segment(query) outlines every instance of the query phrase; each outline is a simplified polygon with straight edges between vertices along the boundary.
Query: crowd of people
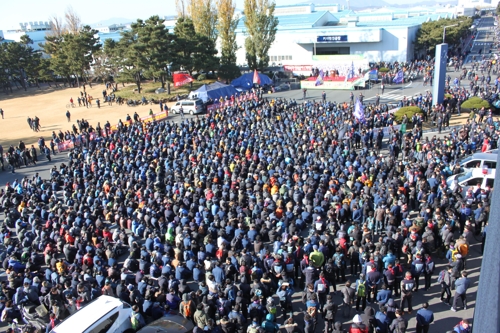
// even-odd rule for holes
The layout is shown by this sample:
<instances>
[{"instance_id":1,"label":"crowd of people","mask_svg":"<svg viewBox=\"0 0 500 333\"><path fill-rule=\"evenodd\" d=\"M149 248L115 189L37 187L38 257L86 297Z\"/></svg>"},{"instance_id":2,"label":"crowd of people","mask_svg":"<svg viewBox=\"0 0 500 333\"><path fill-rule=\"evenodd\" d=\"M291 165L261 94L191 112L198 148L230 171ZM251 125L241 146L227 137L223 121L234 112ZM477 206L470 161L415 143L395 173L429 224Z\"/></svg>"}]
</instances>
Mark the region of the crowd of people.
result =
<instances>
[{"instance_id":1,"label":"crowd of people","mask_svg":"<svg viewBox=\"0 0 500 333\"><path fill-rule=\"evenodd\" d=\"M113 132L109 123L94 127L80 119L71 132L52 134L51 145L39 138L39 153L54 154L56 144L64 139L82 144L68 153L68 161L52 168L48 180L37 174L10 182L0 192L0 208L4 216L0 232L2 263L8 278L0 287L0 320L14 326L28 320L36 330L50 332L57 324L103 294L119 298L133 307L134 329L168 313L177 313L194 322L194 332L254 333L265 332L405 333L409 318L416 317L416 332L429 332L435 317L427 301L414 305L416 293L425 300L436 296L432 286L439 285L440 298L453 311L467 308L467 290L471 285L466 268L469 247L479 233L485 242L492 188L449 189L446 178L460 171L459 160L478 149L498 147L499 129L488 110L477 110L461 128L455 128L444 138L426 137L421 126L430 121L441 130L454 112L460 114L460 104L474 93L489 98L499 84L483 86L474 74L468 78L479 87L468 90L448 83L445 103L433 108L431 93L402 99L399 106L419 105L425 113L402 121L414 128L403 133L395 129L395 119L387 104L365 103L363 123L353 116L354 95L349 102L307 101L255 98L212 109L207 116L175 123L170 121L142 123L136 113ZM378 64L391 70L384 80L388 84L400 69L426 76L433 70L430 58L405 64ZM37 149L10 147L7 158L28 150L36 163ZM458 333L472 331L467 317L451 329ZM35 317L27 308L43 305L48 315ZM86 93L78 99L79 104L89 102ZM439 270L434 259L446 261ZM475 70L491 70L491 63Z\"/></svg>"},{"instance_id":2,"label":"crowd of people","mask_svg":"<svg viewBox=\"0 0 500 333\"><path fill-rule=\"evenodd\" d=\"M428 332L434 315L425 301L414 315L413 295L438 283L441 287L441 298L454 312L467 306L466 295L469 284L465 260L474 235L487 223L492 188L473 187L466 191L447 188L446 177L459 172L459 160L480 147L483 141L498 133L474 119L443 139L423 135L420 122L414 121L414 129L403 134L390 126L394 122L385 105L367 105L364 124L352 116L352 104L308 101L254 99L213 110L207 116L175 123L129 121L115 131L96 131L95 140L89 140L92 126L80 126L78 136L83 145L68 152L69 161L51 169L49 180L37 175L16 180L0 191L4 219L0 240L5 247L3 265L8 277L1 290L2 322L22 321L26 304L44 305L50 315L44 322L47 331L100 295L115 296L135 307L145 323L174 311L195 322L195 332L309 332L406 332L410 317L416 315L418 332ZM435 256L448 261L445 268L436 272ZM454 331L470 332L466 317ZM301 297L299 309L292 302L293 297ZM386 138L381 128L388 127Z\"/></svg>"}]
</instances>

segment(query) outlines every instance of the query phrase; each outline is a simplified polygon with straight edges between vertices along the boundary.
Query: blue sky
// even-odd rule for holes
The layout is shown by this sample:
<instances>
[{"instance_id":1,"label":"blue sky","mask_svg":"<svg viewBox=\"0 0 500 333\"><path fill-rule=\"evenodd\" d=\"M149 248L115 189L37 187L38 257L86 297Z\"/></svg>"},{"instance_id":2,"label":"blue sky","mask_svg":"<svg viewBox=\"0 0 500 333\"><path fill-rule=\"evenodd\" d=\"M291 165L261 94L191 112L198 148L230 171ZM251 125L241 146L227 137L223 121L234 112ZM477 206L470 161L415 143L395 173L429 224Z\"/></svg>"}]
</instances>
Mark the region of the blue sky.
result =
<instances>
[{"instance_id":1,"label":"blue sky","mask_svg":"<svg viewBox=\"0 0 500 333\"><path fill-rule=\"evenodd\" d=\"M62 0L6 0L2 2L0 13L0 30L17 27L20 22L39 21L48 21L50 16L55 15L63 18L65 9L70 5L80 16L83 22L89 24L112 18L126 18L132 20L139 18L145 19L153 15L158 15L162 16L175 14L175 0L145 0L143 1L131 0L110 1L96 0L74 1ZM282 5L293 4L308 1L306 0L276 0L276 5ZM392 3L397 2L402 3L414 0L386 0L387 2ZM236 0L237 8L242 9L244 0ZM331 1L335 4L335 0Z\"/></svg>"}]
</instances>

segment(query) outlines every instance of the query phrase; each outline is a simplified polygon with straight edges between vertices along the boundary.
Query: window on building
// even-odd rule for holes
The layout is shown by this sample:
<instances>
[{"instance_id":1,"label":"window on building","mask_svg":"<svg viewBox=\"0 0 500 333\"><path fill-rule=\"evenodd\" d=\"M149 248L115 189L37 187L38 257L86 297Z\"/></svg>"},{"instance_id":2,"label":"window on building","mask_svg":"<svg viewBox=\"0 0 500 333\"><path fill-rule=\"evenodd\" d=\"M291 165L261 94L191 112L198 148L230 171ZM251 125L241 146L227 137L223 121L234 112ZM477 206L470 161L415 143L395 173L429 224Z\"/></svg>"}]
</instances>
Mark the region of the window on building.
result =
<instances>
[{"instance_id":1,"label":"window on building","mask_svg":"<svg viewBox=\"0 0 500 333\"><path fill-rule=\"evenodd\" d=\"M282 55L280 56L270 56L270 61L272 62L276 62L288 60L292 60L292 56L290 55Z\"/></svg>"},{"instance_id":2,"label":"window on building","mask_svg":"<svg viewBox=\"0 0 500 333\"><path fill-rule=\"evenodd\" d=\"M316 47L316 54L314 55L333 55L346 54L350 54L350 47Z\"/></svg>"}]
</instances>

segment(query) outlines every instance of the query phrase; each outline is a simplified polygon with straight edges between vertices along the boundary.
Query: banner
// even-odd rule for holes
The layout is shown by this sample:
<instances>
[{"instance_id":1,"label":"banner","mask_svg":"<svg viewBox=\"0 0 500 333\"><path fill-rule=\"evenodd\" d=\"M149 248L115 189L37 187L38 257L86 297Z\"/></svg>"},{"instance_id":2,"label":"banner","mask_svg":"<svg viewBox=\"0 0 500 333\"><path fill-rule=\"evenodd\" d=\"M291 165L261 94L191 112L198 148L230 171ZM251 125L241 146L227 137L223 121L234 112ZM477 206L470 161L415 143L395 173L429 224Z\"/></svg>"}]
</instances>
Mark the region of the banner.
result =
<instances>
[{"instance_id":1,"label":"banner","mask_svg":"<svg viewBox=\"0 0 500 333\"><path fill-rule=\"evenodd\" d=\"M300 82L301 84L301 89L305 89L304 88L313 90L314 89L337 90L354 90L354 87L359 86L364 87L365 83L364 78L362 78L352 81L324 81L322 85L318 86L314 85L316 81L311 81L305 80Z\"/></svg>"},{"instance_id":2,"label":"banner","mask_svg":"<svg viewBox=\"0 0 500 333\"><path fill-rule=\"evenodd\" d=\"M173 75L174 87L179 87L194 81L194 79L186 72L174 72Z\"/></svg>"},{"instance_id":3,"label":"banner","mask_svg":"<svg viewBox=\"0 0 500 333\"><path fill-rule=\"evenodd\" d=\"M235 101L228 100L221 103L215 103L207 106L207 113L208 113L221 107L224 107L231 106L238 103L256 98L256 94L252 93L251 94L241 95L235 99Z\"/></svg>"},{"instance_id":4,"label":"banner","mask_svg":"<svg viewBox=\"0 0 500 333\"><path fill-rule=\"evenodd\" d=\"M284 71L293 72L308 72L308 73L312 72L312 65L284 65L283 68Z\"/></svg>"},{"instance_id":5,"label":"banner","mask_svg":"<svg viewBox=\"0 0 500 333\"><path fill-rule=\"evenodd\" d=\"M61 142L57 144L58 150L60 152L62 152L66 150L73 149L74 147L74 145L72 141L71 140L68 140Z\"/></svg>"}]
</instances>

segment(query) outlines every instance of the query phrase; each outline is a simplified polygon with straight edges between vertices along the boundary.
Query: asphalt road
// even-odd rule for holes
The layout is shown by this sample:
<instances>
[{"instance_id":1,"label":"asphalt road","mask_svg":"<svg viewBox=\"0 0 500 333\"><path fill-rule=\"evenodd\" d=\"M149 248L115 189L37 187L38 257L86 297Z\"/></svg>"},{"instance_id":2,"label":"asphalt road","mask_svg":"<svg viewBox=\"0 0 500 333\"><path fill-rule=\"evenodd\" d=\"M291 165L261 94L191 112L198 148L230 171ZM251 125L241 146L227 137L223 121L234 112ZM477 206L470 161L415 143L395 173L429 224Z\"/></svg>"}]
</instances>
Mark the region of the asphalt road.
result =
<instances>
[{"instance_id":1,"label":"asphalt road","mask_svg":"<svg viewBox=\"0 0 500 333\"><path fill-rule=\"evenodd\" d=\"M409 320L409 328L407 332L415 332L415 313L420 308L420 304L425 301L429 302L430 308L434 313L435 321L431 326L431 332L447 332L463 318L472 319L482 257L480 253L480 244L476 243L470 247L470 257L467 261L467 268L472 285L468 293L468 309L455 312L450 311L450 307L441 302L439 298L440 288L437 283L437 276L446 263L441 258L433 257L437 265L430 290L426 291L422 289L414 294L413 304L414 310L411 315L406 314L405 318ZM11 182L15 179L21 179L26 176L31 177L37 172L44 178L48 178L50 168L67 160L67 153L60 153L52 157L52 162L40 161L37 166L18 169L15 174L5 171L0 171L0 184ZM414 81L400 85L387 85L384 93L381 97L381 103L396 103L405 96L413 96L432 88L423 86L423 82L421 78ZM479 27L480 33L474 42L473 50L478 51L483 38L482 30L487 31L489 25L493 26L493 18L483 18ZM300 102L302 98L302 90L292 90L268 95L267 98L280 98L295 99ZM379 85L374 85L371 89L357 90L355 94L363 93L365 103L374 102L375 96L381 93ZM302 325L302 312L306 307L300 302L301 292L297 289L294 298L294 310L297 322ZM330 90L326 92L328 100L340 102L349 101L349 91L340 91ZM321 100L322 90L308 90L307 100ZM352 318L342 318L340 311L335 319L344 322L345 329ZM336 304L341 304L341 296L337 294L332 296ZM168 117L170 121L180 121L180 116L174 115ZM453 78L458 75L450 68L448 74ZM445 136L448 132L444 130L442 134L432 133L440 137ZM321 319L316 332L323 328ZM348 276L346 277L352 281L357 277ZM378 310L378 305L372 304L375 310ZM0 332L5 331L6 327L2 326ZM1 213L0 221L5 217ZM283 318L277 319L281 323ZM192 118L188 114L186 118ZM337 285L339 289L343 285ZM467 84L464 79L463 85ZM5 276L4 272L0 277Z\"/></svg>"},{"instance_id":2,"label":"asphalt road","mask_svg":"<svg viewBox=\"0 0 500 333\"><path fill-rule=\"evenodd\" d=\"M492 48L495 39L495 31L494 26L495 18L491 16L485 16L487 17L482 17L477 27L477 32L472 44L471 48L470 53L467 57L465 63L469 63L474 61L478 61L484 55L488 55L491 49L492 49L491 53L496 53Z\"/></svg>"}]
</instances>

